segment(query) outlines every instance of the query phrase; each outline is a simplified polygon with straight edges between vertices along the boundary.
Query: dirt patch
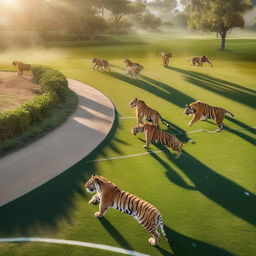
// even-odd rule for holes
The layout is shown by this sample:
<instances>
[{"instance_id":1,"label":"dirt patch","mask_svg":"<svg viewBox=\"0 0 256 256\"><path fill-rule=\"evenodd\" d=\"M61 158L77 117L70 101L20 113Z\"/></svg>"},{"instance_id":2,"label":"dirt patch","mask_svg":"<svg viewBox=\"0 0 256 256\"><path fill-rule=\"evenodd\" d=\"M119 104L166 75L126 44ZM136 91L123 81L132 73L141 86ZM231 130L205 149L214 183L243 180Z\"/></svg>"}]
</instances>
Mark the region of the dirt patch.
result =
<instances>
[{"instance_id":1,"label":"dirt patch","mask_svg":"<svg viewBox=\"0 0 256 256\"><path fill-rule=\"evenodd\" d=\"M7 110L13 109L20 105L29 101L40 93L40 86L34 81L33 80L33 76L29 75L18 76L17 73L11 72L0 72L0 112L3 112Z\"/></svg>"}]
</instances>

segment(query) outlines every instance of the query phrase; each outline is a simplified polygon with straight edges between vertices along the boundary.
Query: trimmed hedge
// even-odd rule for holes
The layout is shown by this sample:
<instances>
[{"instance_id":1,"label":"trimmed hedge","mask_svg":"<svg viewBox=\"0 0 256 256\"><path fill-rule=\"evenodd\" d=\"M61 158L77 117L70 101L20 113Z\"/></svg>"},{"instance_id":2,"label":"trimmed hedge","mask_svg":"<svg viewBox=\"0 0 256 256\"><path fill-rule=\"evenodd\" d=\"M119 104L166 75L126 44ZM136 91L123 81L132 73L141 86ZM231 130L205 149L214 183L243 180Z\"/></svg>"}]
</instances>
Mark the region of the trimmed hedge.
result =
<instances>
[{"instance_id":1,"label":"trimmed hedge","mask_svg":"<svg viewBox=\"0 0 256 256\"><path fill-rule=\"evenodd\" d=\"M45 66L37 65L33 65L32 70L34 77L39 83L41 88L41 94L33 99L33 100L16 108L16 109L0 113L0 141L1 143L13 137L21 134L25 131L32 125L39 122L44 118L51 114L52 111L57 104L65 101L65 93L68 88L68 84L67 80L63 74L56 70L54 70Z\"/></svg>"}]
</instances>

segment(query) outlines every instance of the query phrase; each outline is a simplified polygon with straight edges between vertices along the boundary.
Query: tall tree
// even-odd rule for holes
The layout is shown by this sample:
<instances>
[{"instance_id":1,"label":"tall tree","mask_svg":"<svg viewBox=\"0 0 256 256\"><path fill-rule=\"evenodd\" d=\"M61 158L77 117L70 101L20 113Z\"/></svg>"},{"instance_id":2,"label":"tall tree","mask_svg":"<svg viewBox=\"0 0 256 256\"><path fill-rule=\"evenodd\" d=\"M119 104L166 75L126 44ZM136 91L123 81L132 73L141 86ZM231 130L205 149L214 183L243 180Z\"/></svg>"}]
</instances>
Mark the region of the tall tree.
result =
<instances>
[{"instance_id":1,"label":"tall tree","mask_svg":"<svg viewBox=\"0 0 256 256\"><path fill-rule=\"evenodd\" d=\"M134 2L130 0L108 0L107 4L108 2L107 8L112 14L114 19L114 23L113 24L115 29L115 33L117 34L120 27L125 19L127 15L131 14L135 14L143 11L145 7L146 6L142 3L138 2Z\"/></svg>"},{"instance_id":2,"label":"tall tree","mask_svg":"<svg viewBox=\"0 0 256 256\"><path fill-rule=\"evenodd\" d=\"M225 45L226 37L228 31L235 27L244 27L244 19L243 15L252 8L252 0L191 0L187 0L187 9L189 17L188 22L189 28L200 31L210 31L218 33L221 37L221 44L220 49L223 50L225 49Z\"/></svg>"}]
</instances>

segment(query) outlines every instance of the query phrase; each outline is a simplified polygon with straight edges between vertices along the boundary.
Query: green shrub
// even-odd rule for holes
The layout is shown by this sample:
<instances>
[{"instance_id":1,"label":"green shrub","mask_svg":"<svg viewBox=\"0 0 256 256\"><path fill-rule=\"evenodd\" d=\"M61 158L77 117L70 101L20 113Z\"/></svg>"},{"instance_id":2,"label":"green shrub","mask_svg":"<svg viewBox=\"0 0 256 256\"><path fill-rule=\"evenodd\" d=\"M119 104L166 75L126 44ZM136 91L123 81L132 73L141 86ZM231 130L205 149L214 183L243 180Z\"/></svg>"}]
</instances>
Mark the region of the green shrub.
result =
<instances>
[{"instance_id":1,"label":"green shrub","mask_svg":"<svg viewBox=\"0 0 256 256\"><path fill-rule=\"evenodd\" d=\"M29 111L22 107L19 107L15 109L1 113L0 114L0 141L3 142L3 141L12 137L20 134L26 130L29 127L30 123L30 115Z\"/></svg>"},{"instance_id":2,"label":"green shrub","mask_svg":"<svg viewBox=\"0 0 256 256\"><path fill-rule=\"evenodd\" d=\"M56 105L59 101L58 94L57 96L56 92L52 91L53 92L48 92L44 93L41 95L34 98L33 100L26 104L22 105L22 107L28 111L29 110L31 123L35 123L39 121L40 121L47 116Z\"/></svg>"},{"instance_id":3,"label":"green shrub","mask_svg":"<svg viewBox=\"0 0 256 256\"><path fill-rule=\"evenodd\" d=\"M28 129L30 125L40 122L44 118L51 114L51 113L54 108L60 101L64 102L67 89L68 89L68 83L64 75L58 71L51 69L46 66L36 65L32 65L32 71L35 79L39 82L41 89L41 94L28 103L24 104L13 110L7 111L3 113L0 113L0 141L2 142L15 136L19 135Z\"/></svg>"},{"instance_id":4,"label":"green shrub","mask_svg":"<svg viewBox=\"0 0 256 256\"><path fill-rule=\"evenodd\" d=\"M32 65L31 68L33 75L34 79L37 81L39 81L41 77L42 74L46 72L46 71L50 69L49 67L42 65Z\"/></svg>"},{"instance_id":5,"label":"green shrub","mask_svg":"<svg viewBox=\"0 0 256 256\"><path fill-rule=\"evenodd\" d=\"M50 91L55 91L58 95L60 98L60 99L64 101L65 93L66 88L67 90L68 83L65 77L61 73L54 71L56 70L49 69L40 76L39 84L40 84L42 93Z\"/></svg>"}]
</instances>

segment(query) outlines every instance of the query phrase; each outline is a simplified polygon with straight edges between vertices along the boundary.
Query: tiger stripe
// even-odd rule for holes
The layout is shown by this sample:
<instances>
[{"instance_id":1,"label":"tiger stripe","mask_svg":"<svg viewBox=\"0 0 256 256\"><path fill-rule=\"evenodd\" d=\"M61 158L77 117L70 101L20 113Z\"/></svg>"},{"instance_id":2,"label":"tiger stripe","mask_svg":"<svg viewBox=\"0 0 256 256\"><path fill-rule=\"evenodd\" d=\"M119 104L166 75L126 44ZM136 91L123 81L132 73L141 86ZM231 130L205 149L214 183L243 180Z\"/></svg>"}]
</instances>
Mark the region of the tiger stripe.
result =
<instances>
[{"instance_id":1,"label":"tiger stripe","mask_svg":"<svg viewBox=\"0 0 256 256\"><path fill-rule=\"evenodd\" d=\"M137 119L137 124L142 123L142 118L145 118L148 122L152 122L154 126L159 126L159 119L165 126L169 127L170 125L164 120L163 119L159 113L159 112L147 106L145 102L141 100L139 100L136 96L134 99L129 102L129 106L136 109L135 110Z\"/></svg>"},{"instance_id":2,"label":"tiger stripe","mask_svg":"<svg viewBox=\"0 0 256 256\"><path fill-rule=\"evenodd\" d=\"M164 230L162 218L159 210L149 203L130 193L119 189L117 186L108 180L101 176L92 176L85 185L85 188L90 192L97 192L88 203L93 204L100 200L99 212L95 213L95 217L102 217L109 208L114 208L135 218L139 222L141 226L145 228L153 236L148 240L153 246L157 245L160 235L157 231L159 225L164 236L168 239Z\"/></svg>"},{"instance_id":3,"label":"tiger stripe","mask_svg":"<svg viewBox=\"0 0 256 256\"><path fill-rule=\"evenodd\" d=\"M193 119L189 122L189 126L192 126L196 121L201 120L214 119L218 127L219 128L215 131L217 132L221 131L223 128L223 121L225 117L226 113L232 116L234 116L232 113L222 108L208 105L208 104L198 101L186 105L184 113L186 115L194 114L194 115Z\"/></svg>"},{"instance_id":4,"label":"tiger stripe","mask_svg":"<svg viewBox=\"0 0 256 256\"><path fill-rule=\"evenodd\" d=\"M175 135L168 133L162 130L157 126L153 126L152 124L142 123L144 124L139 124L139 125L132 128L131 132L135 135L140 132L145 134L146 144L143 146L147 149L152 142L159 143L167 147L172 148L172 150L177 151L177 159L181 154L181 152L183 144Z\"/></svg>"}]
</instances>

